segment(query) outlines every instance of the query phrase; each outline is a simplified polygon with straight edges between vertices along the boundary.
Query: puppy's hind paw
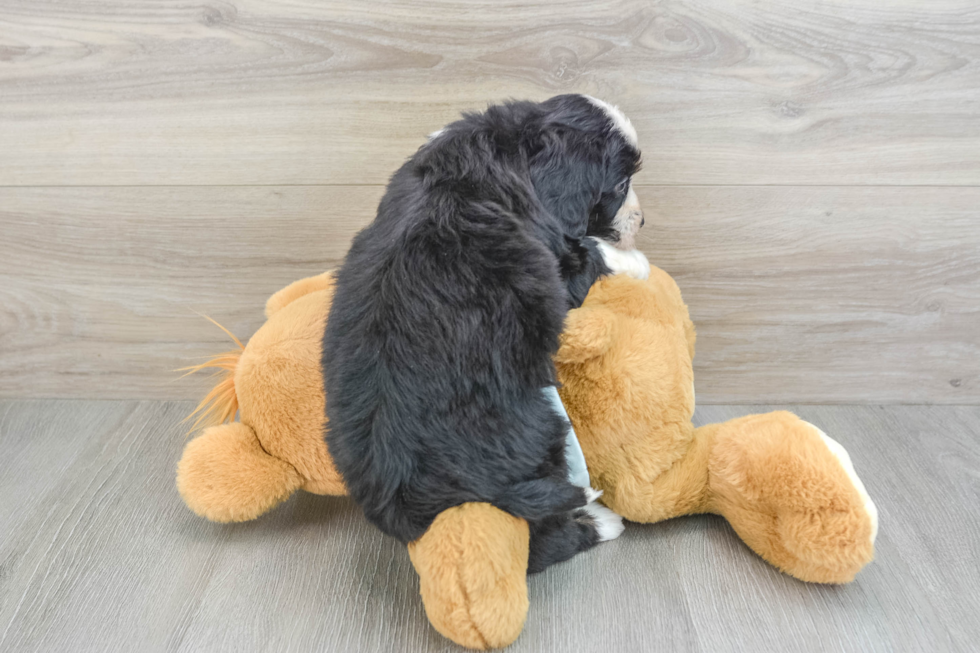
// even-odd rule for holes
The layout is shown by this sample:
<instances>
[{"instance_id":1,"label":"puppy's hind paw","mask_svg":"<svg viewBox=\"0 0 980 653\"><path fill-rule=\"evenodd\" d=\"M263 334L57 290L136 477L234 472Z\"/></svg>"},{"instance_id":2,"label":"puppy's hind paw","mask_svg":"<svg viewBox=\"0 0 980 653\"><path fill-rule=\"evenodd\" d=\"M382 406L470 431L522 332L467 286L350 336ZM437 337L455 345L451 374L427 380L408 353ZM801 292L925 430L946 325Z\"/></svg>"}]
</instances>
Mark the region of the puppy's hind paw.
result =
<instances>
[{"instance_id":1,"label":"puppy's hind paw","mask_svg":"<svg viewBox=\"0 0 980 653\"><path fill-rule=\"evenodd\" d=\"M607 267L615 274L626 274L634 278L642 280L648 279L650 272L650 265L644 254L636 249L625 251L618 249L607 242L600 239L595 239L599 250Z\"/></svg>"},{"instance_id":2,"label":"puppy's hind paw","mask_svg":"<svg viewBox=\"0 0 980 653\"><path fill-rule=\"evenodd\" d=\"M590 502L584 509L593 519L600 542L615 539L624 531L623 521L621 516L606 507L594 502Z\"/></svg>"}]
</instances>

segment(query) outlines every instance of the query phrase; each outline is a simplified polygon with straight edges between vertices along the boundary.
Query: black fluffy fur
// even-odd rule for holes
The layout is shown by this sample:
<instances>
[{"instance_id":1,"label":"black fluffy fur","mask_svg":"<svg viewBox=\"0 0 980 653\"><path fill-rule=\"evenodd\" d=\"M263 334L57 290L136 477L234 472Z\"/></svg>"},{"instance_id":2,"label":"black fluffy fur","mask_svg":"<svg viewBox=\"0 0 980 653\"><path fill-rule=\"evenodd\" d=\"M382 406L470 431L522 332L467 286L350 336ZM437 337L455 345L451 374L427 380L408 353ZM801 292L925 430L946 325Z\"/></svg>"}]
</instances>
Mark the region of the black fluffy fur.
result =
<instances>
[{"instance_id":1,"label":"black fluffy fur","mask_svg":"<svg viewBox=\"0 0 980 653\"><path fill-rule=\"evenodd\" d=\"M539 571L598 542L594 521L581 507L587 502L583 489L568 483L564 451L567 422L553 411L541 388L556 382L553 361L566 311L581 304L594 281L608 271L590 235L616 240L611 220L625 199L624 184L639 166L639 152L616 131L606 113L581 96L566 94L541 103L512 102L462 117L417 151L392 177L374 222L358 234L339 272L323 349L329 450L351 493L372 523L405 543L419 538L442 510L467 502L486 502L531 522L530 571Z\"/></svg>"}]
</instances>

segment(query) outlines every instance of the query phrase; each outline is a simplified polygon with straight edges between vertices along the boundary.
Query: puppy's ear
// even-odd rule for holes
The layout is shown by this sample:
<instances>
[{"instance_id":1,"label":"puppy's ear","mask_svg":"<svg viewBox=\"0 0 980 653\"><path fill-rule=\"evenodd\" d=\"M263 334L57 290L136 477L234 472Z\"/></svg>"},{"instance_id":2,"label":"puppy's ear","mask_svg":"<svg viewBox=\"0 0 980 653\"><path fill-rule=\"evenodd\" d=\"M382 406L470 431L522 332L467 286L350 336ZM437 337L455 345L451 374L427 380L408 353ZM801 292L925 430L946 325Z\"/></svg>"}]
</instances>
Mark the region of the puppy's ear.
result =
<instances>
[{"instance_id":1,"label":"puppy's ear","mask_svg":"<svg viewBox=\"0 0 980 653\"><path fill-rule=\"evenodd\" d=\"M611 346L616 329L616 315L608 309L601 307L583 307L569 311L566 317L563 333L560 337L560 347L554 359L556 363L582 363L605 353Z\"/></svg>"},{"instance_id":2,"label":"puppy's ear","mask_svg":"<svg viewBox=\"0 0 980 653\"><path fill-rule=\"evenodd\" d=\"M534 153L529 162L530 179L538 199L555 221L560 235L578 239L586 236L590 212L600 195L604 172L602 148L599 144L577 130L560 127L546 127L539 136Z\"/></svg>"}]
</instances>

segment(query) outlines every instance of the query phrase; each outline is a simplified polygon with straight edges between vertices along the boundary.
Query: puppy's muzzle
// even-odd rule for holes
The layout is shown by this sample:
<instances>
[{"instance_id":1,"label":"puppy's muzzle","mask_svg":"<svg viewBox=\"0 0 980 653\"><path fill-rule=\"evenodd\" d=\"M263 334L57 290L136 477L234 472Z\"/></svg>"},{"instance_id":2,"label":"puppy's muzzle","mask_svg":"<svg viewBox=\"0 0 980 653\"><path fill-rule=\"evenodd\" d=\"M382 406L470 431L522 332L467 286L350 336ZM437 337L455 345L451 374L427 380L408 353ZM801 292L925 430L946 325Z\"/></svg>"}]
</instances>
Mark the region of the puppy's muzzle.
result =
<instances>
[{"instance_id":1,"label":"puppy's muzzle","mask_svg":"<svg viewBox=\"0 0 980 653\"><path fill-rule=\"evenodd\" d=\"M615 244L617 248L624 250L631 250L635 248L635 237L639 230L646 222L637 196L631 184L625 200L614 218L614 228L619 236L619 240Z\"/></svg>"}]
</instances>

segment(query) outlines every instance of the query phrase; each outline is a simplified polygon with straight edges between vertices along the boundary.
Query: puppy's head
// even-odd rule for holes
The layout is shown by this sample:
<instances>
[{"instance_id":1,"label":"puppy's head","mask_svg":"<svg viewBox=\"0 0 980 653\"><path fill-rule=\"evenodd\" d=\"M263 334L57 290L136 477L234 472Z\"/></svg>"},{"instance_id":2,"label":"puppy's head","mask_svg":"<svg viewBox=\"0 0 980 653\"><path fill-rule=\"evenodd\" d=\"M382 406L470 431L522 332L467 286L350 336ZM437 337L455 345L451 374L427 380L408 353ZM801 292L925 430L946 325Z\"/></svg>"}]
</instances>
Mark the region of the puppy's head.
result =
<instances>
[{"instance_id":1,"label":"puppy's head","mask_svg":"<svg viewBox=\"0 0 980 653\"><path fill-rule=\"evenodd\" d=\"M529 162L532 183L541 202L561 223L566 235L577 238L588 236L598 237L624 250L635 248L635 237L644 220L637 196L632 186L632 177L640 168L641 158L636 132L629 120L618 108L600 100L585 95L564 95L555 97L541 104L541 116L537 132L538 146Z\"/></svg>"}]
</instances>

